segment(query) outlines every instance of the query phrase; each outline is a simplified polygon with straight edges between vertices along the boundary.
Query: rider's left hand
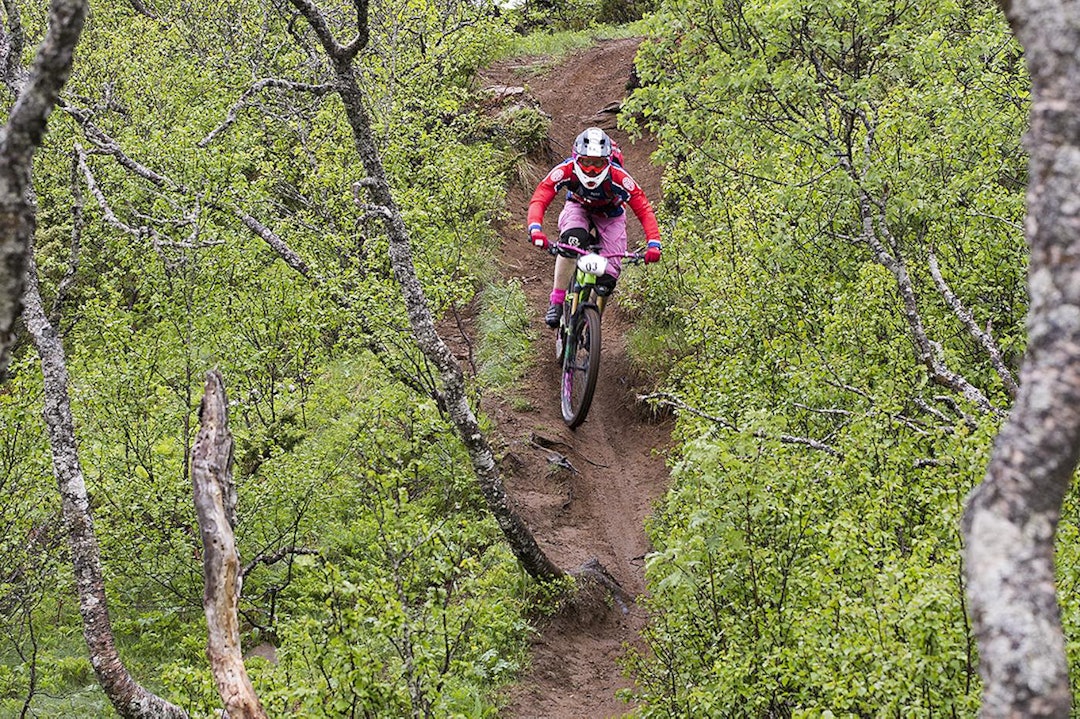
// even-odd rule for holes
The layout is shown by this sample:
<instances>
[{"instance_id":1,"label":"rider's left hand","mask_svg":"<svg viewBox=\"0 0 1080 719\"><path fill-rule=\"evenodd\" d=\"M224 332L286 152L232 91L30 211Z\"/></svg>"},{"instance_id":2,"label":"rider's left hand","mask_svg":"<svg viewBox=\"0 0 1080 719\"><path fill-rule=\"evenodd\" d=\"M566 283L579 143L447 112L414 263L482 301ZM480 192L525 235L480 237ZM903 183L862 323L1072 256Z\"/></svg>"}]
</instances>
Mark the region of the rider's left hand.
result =
<instances>
[{"instance_id":1,"label":"rider's left hand","mask_svg":"<svg viewBox=\"0 0 1080 719\"><path fill-rule=\"evenodd\" d=\"M659 261L661 257L661 246L659 241L654 240L648 242L647 248L644 257L645 263L654 263Z\"/></svg>"}]
</instances>

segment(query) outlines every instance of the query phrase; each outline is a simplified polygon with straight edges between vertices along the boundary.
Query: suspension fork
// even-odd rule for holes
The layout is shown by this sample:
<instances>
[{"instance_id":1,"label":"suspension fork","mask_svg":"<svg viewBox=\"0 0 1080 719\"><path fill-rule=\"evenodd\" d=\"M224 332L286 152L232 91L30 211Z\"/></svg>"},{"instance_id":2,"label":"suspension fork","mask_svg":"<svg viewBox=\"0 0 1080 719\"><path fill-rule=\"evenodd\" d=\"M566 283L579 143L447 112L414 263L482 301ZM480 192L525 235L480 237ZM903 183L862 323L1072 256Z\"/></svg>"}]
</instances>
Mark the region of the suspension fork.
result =
<instances>
[{"instance_id":1,"label":"suspension fork","mask_svg":"<svg viewBox=\"0 0 1080 719\"><path fill-rule=\"evenodd\" d=\"M570 311L571 317L576 316L580 307L583 303L587 304L591 299L602 314L604 304L606 298L595 292L595 287L591 283L575 282L571 296L571 304Z\"/></svg>"}]
</instances>

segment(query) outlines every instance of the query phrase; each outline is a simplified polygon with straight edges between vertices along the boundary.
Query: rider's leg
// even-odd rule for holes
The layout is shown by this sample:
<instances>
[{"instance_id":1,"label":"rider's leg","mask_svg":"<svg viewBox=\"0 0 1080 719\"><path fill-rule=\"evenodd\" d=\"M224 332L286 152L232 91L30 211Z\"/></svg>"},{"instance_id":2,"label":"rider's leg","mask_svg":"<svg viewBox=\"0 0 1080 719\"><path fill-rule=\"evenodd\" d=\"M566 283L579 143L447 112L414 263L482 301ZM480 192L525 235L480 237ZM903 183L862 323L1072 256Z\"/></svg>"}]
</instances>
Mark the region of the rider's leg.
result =
<instances>
[{"instance_id":1,"label":"rider's leg","mask_svg":"<svg viewBox=\"0 0 1080 719\"><path fill-rule=\"evenodd\" d=\"M565 300L566 292L575 271L576 258L558 254L556 258L552 289L550 296L550 305L545 316L545 322L552 327L557 326L562 304ZM587 244L589 219L583 207L575 202L567 201L559 217L560 242L580 246Z\"/></svg>"},{"instance_id":2,"label":"rider's leg","mask_svg":"<svg viewBox=\"0 0 1080 719\"><path fill-rule=\"evenodd\" d=\"M561 303L565 298L565 292L570 283L575 271L575 259L558 254L555 264L552 294L551 301Z\"/></svg>"},{"instance_id":3,"label":"rider's leg","mask_svg":"<svg viewBox=\"0 0 1080 719\"><path fill-rule=\"evenodd\" d=\"M609 217L601 215L593 215L592 220L601 241L601 253L609 257L608 268L604 277L598 280L597 306L602 315L608 297L614 289L616 282L621 270L621 258L609 256L626 252L627 244L626 217L624 213L616 217Z\"/></svg>"},{"instance_id":4,"label":"rider's leg","mask_svg":"<svg viewBox=\"0 0 1080 719\"><path fill-rule=\"evenodd\" d=\"M545 318L545 323L552 327L557 327L562 313L562 306L566 298L567 289L575 273L576 257L565 256L560 252L556 258L553 282L553 288L550 295L550 303ZM592 239L585 228L570 228L561 234L560 243L578 246L587 246Z\"/></svg>"},{"instance_id":5,"label":"rider's leg","mask_svg":"<svg viewBox=\"0 0 1080 719\"><path fill-rule=\"evenodd\" d=\"M553 284L553 291L561 291L565 296L565 290L569 285L574 273L578 255L569 250L565 255L561 252L557 256ZM563 244L585 249L593 243L593 239L587 228L583 227L572 226L563 230L560 235L559 242ZM561 297L558 301L562 301Z\"/></svg>"},{"instance_id":6,"label":"rider's leg","mask_svg":"<svg viewBox=\"0 0 1080 719\"><path fill-rule=\"evenodd\" d=\"M627 240L626 217L625 212L615 217L609 217L602 215L593 215L592 219L600 237L601 243L601 253L605 255L618 255L627 252ZM621 257L610 257L608 267L607 274L617 279L621 270Z\"/></svg>"},{"instance_id":7,"label":"rider's leg","mask_svg":"<svg viewBox=\"0 0 1080 719\"><path fill-rule=\"evenodd\" d=\"M567 201L558 218L558 226L560 233L560 242L583 248L590 242L589 235L590 218L584 207L575 201ZM560 292L564 295L565 291L573 275L576 262L576 256L565 256L558 254L556 261L553 283L553 303L555 294Z\"/></svg>"},{"instance_id":8,"label":"rider's leg","mask_svg":"<svg viewBox=\"0 0 1080 719\"><path fill-rule=\"evenodd\" d=\"M549 305L544 317L545 323L550 327L554 328L558 327L562 311L562 307L567 295L567 289L575 270L574 260L560 255L556 258L553 288L549 296Z\"/></svg>"}]
</instances>

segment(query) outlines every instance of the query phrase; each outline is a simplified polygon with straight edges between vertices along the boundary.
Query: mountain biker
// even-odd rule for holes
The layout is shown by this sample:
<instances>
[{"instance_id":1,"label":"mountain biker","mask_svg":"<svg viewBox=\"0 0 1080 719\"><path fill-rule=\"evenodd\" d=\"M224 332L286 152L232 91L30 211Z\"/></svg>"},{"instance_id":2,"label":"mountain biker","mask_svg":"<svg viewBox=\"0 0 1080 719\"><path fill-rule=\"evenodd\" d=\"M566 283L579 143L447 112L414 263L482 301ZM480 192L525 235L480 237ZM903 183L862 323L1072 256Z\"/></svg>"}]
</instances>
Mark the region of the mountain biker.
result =
<instances>
[{"instance_id":1,"label":"mountain biker","mask_svg":"<svg viewBox=\"0 0 1080 719\"><path fill-rule=\"evenodd\" d=\"M542 230L543 217L549 205L560 191L566 190L566 201L558 219L560 242L584 249L590 244L589 224L595 227L600 239L601 253L606 255L626 252L627 242L625 204L633 210L645 232L647 247L644 258L646 263L658 262L661 256L660 232L654 212L643 190L622 167L621 153L608 135L601 128L589 127L575 138L572 155L551 170L535 189L529 204L527 219L530 241L538 247L547 248L550 242ZM553 286L545 321L549 327L557 327L568 284L574 272L576 254L561 251L556 259ZM621 270L619 257L609 259L606 275L598 280L610 292Z\"/></svg>"}]
</instances>

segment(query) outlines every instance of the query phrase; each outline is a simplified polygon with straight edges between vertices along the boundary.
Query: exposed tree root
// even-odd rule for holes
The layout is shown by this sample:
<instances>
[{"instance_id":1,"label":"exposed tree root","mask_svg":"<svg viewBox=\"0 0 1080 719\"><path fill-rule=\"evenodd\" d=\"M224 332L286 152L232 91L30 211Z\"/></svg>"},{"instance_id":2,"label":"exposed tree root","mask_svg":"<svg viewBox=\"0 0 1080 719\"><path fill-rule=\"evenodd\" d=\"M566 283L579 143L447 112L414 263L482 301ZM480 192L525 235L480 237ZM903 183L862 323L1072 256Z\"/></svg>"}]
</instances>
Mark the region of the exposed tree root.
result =
<instances>
[{"instance_id":1,"label":"exposed tree root","mask_svg":"<svg viewBox=\"0 0 1080 719\"><path fill-rule=\"evenodd\" d=\"M597 558L591 558L571 573L577 584L577 588L565 609L572 611L581 619L593 619L603 615L610 611L612 601L624 615L629 614L633 599Z\"/></svg>"}]
</instances>

